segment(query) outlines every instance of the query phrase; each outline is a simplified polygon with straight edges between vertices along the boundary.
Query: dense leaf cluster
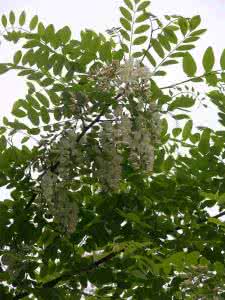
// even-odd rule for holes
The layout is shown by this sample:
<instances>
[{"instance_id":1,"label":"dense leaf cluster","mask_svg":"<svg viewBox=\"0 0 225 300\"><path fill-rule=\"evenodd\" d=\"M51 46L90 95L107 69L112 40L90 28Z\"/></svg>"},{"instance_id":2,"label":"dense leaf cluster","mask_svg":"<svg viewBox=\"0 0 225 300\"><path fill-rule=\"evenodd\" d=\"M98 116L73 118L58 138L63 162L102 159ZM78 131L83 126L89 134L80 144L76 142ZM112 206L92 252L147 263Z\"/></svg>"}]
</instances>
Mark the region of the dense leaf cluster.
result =
<instances>
[{"instance_id":1,"label":"dense leaf cluster","mask_svg":"<svg viewBox=\"0 0 225 300\"><path fill-rule=\"evenodd\" d=\"M70 28L66 26L57 31L52 24L45 26L36 15L28 22L24 11L18 17L12 12L1 17L4 40L20 45L11 62L0 63L0 74L13 70L26 79L28 89L24 99L16 100L12 109L12 119L4 117L0 132L0 186L10 191L10 198L0 200L0 299L7 299L166 299L225 299L224 271L225 225L221 218L225 213L225 185L224 181L225 103L224 87L225 79L225 50L220 57L220 70L214 69L215 57L212 47L207 48L202 59L203 74L197 74L197 65L191 51L195 47L195 43L206 30L199 27L201 22L200 15L188 19L178 15L168 15L161 19L151 13L149 0L124 0L121 8L120 27L109 29L106 35L89 30L82 31L79 39L73 39ZM192 109L198 105L205 107L211 102L217 111L222 130L218 131L207 127L196 128L191 117ZM168 66L182 64L186 79L166 86L159 86L158 76L169 76ZM196 85L200 81L208 87L208 93L202 97ZM216 204L220 212L213 216L208 213Z\"/></svg>"}]
</instances>

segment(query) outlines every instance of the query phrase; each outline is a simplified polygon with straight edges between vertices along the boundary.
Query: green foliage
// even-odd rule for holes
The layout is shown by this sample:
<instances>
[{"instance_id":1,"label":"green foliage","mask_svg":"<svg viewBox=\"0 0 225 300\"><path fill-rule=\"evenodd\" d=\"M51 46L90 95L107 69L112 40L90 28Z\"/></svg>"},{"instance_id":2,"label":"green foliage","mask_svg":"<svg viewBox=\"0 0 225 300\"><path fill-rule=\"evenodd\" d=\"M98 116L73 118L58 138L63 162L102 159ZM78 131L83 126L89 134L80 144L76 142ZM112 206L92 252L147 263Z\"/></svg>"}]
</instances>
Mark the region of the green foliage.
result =
<instances>
[{"instance_id":1,"label":"green foliage","mask_svg":"<svg viewBox=\"0 0 225 300\"><path fill-rule=\"evenodd\" d=\"M89 29L81 31L80 38L74 38L68 25L58 30L53 24L43 24L36 15L27 21L26 13L22 11L18 17L12 12L1 17L5 42L19 45L10 62L0 64L0 75L13 70L27 82L27 92L23 99L15 101L10 119L4 117L0 129L0 187L10 191L7 200L1 195L0 210L0 299L112 299L225 299L224 277L224 222L220 217L225 215L224 152L225 136L225 96L222 88L225 81L225 51L220 58L221 70L214 70L215 59L212 47L208 47L203 55L202 63L204 70L203 75L197 73L197 66L191 51L205 30L200 28L201 19L199 15L191 18L174 15L159 18L152 14L150 2L142 0L124 0L120 10L120 27L109 30L107 36ZM191 112L201 104L203 108L213 102L222 130L205 127L196 127ZM173 73L180 64L187 78L162 87L157 76L169 77L170 66ZM198 81L210 89L203 98L198 90ZM209 211L215 204L221 213L212 215Z\"/></svg>"}]
</instances>

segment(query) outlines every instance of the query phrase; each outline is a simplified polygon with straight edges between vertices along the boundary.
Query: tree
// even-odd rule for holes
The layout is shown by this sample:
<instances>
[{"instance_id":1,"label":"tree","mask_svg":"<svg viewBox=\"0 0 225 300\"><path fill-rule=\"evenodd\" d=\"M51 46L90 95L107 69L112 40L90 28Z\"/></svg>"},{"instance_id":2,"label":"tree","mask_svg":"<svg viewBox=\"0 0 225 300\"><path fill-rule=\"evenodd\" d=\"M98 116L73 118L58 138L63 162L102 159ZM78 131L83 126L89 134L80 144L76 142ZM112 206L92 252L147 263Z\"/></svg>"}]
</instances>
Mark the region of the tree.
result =
<instances>
[{"instance_id":1,"label":"tree","mask_svg":"<svg viewBox=\"0 0 225 300\"><path fill-rule=\"evenodd\" d=\"M161 20L150 12L150 1L124 0L121 12L120 27L111 28L105 35L89 30L82 31L79 40L73 39L69 26L56 30L52 24L45 26L35 15L27 25L25 11L17 17L11 10L9 16L3 15L1 21L4 28L4 39L22 47L15 54L11 63L0 63L0 74L15 70L26 79L28 89L25 98L17 100L13 106L11 119L3 118L3 124L0 128L0 185L10 191L10 198L0 201L0 253L1 257L0 288L1 299L208 299L225 299L224 273L225 225L221 218L225 213L224 149L225 135L225 97L224 93L225 73L225 50L220 57L221 70L214 70L215 61L213 49L209 46L202 58L203 74L197 74L197 66L191 52L195 43L206 30L199 28L201 21L200 15L188 19L178 15L166 16ZM206 127L197 128L192 122L192 108L199 104L205 106L211 102L217 111L221 125L221 131ZM158 76L167 76L167 66L181 63L187 79L165 86L160 86ZM197 89L199 81L209 88L203 98ZM208 211L216 204L220 212L213 217Z\"/></svg>"}]
</instances>

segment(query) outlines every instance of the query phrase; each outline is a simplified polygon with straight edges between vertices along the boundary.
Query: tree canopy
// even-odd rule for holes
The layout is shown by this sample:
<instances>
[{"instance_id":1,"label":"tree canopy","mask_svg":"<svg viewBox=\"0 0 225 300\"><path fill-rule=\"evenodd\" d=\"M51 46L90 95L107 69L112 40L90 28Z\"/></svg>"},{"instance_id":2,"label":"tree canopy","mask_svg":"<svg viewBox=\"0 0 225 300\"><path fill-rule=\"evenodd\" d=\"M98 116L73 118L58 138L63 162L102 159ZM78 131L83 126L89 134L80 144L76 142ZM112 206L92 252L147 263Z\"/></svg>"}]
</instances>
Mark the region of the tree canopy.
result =
<instances>
[{"instance_id":1,"label":"tree canopy","mask_svg":"<svg viewBox=\"0 0 225 300\"><path fill-rule=\"evenodd\" d=\"M18 49L10 62L1 62L0 75L12 70L26 79L27 89L25 97L14 102L11 118L4 117L0 129L0 186L9 191L9 198L0 200L0 298L5 300L18 299L141 299L167 300L176 299L225 299L225 232L225 224L221 218L225 213L225 146L225 96L224 92L225 74L225 49L219 59L220 69L215 68L216 59L212 47L208 47L197 64L191 53L200 37L206 30L201 27L201 19L199 15L189 18L178 15L169 15L159 18L152 13L149 1L135 0L124 0L121 8L120 27L114 27L103 34L87 29L81 31L79 39L73 38L71 29L67 26L57 30L53 24L43 24L36 15L28 20L25 11L16 17L13 11L1 17L2 36L6 42L17 44ZM217 112L221 130L204 126L198 128L192 118L192 111L200 105L203 109L211 104ZM186 77L183 81L169 75L181 66ZM212 215L209 208L218 207L218 215ZM177 81L161 87L162 78L168 82ZM208 89L202 96L202 84Z\"/></svg>"}]
</instances>

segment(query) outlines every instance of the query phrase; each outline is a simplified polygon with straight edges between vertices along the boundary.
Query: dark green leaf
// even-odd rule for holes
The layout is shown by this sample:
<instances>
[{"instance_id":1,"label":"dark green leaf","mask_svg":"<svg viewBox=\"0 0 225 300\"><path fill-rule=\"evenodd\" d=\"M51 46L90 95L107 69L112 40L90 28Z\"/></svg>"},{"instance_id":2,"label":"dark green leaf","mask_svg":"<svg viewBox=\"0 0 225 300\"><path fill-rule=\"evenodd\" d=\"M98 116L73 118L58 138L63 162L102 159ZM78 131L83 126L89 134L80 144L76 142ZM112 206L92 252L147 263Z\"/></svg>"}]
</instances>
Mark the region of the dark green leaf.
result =
<instances>
[{"instance_id":1,"label":"dark green leaf","mask_svg":"<svg viewBox=\"0 0 225 300\"><path fill-rule=\"evenodd\" d=\"M154 58L149 52L146 51L144 52L147 58L151 64L155 67L156 66L156 62Z\"/></svg>"},{"instance_id":2,"label":"dark green leaf","mask_svg":"<svg viewBox=\"0 0 225 300\"><path fill-rule=\"evenodd\" d=\"M207 154L209 152L210 142L210 136L211 130L207 128L205 129L204 129L203 133L202 133L198 147L199 151L203 154Z\"/></svg>"},{"instance_id":3,"label":"dark green leaf","mask_svg":"<svg viewBox=\"0 0 225 300\"><path fill-rule=\"evenodd\" d=\"M41 117L42 121L46 124L48 124L50 120L49 114L46 108L44 107L42 107L41 110Z\"/></svg>"},{"instance_id":4,"label":"dark green leaf","mask_svg":"<svg viewBox=\"0 0 225 300\"><path fill-rule=\"evenodd\" d=\"M109 62L112 60L111 44L110 42L108 42L104 43L100 48L99 51L100 59L104 61Z\"/></svg>"},{"instance_id":5,"label":"dark green leaf","mask_svg":"<svg viewBox=\"0 0 225 300\"><path fill-rule=\"evenodd\" d=\"M128 33L126 33L128 32L123 29L121 29L120 32L122 36L123 37L128 41L130 41L130 37Z\"/></svg>"},{"instance_id":6,"label":"dark green leaf","mask_svg":"<svg viewBox=\"0 0 225 300\"><path fill-rule=\"evenodd\" d=\"M203 34L208 30L205 29L200 29L202 30L198 30L191 33L190 36L197 36Z\"/></svg>"},{"instance_id":7,"label":"dark green leaf","mask_svg":"<svg viewBox=\"0 0 225 300\"><path fill-rule=\"evenodd\" d=\"M190 50L196 47L194 46L196 45L182 45L184 46L180 46L176 49L179 51L185 51Z\"/></svg>"}]
</instances>

